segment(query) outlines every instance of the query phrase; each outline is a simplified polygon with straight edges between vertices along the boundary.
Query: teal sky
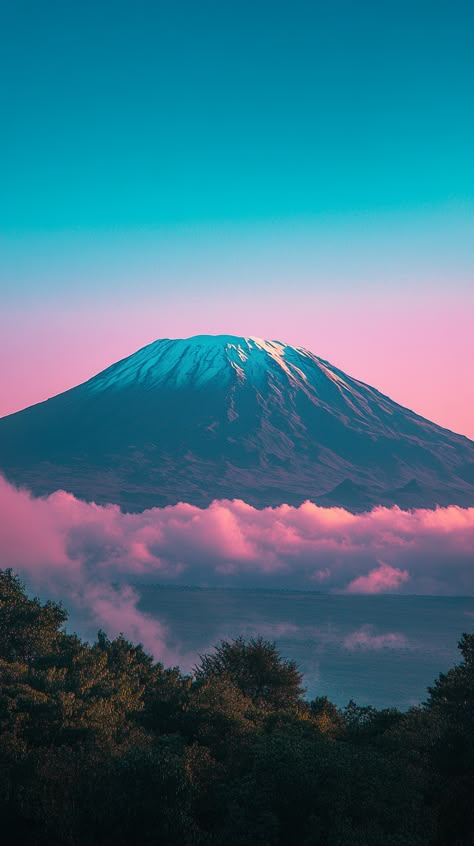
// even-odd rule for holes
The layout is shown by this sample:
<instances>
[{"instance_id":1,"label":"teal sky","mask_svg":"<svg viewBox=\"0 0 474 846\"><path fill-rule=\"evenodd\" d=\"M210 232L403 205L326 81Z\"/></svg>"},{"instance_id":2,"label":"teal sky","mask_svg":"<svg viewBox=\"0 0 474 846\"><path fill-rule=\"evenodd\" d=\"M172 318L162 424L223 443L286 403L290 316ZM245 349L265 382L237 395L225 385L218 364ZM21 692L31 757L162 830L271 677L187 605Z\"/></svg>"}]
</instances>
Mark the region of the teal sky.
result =
<instances>
[{"instance_id":1,"label":"teal sky","mask_svg":"<svg viewBox=\"0 0 474 846\"><path fill-rule=\"evenodd\" d=\"M431 406L429 389L418 411L474 436L474 399L462 393L458 413L449 392L454 364L465 384L464 362L474 354L462 323L473 304L474 114L474 4L469 0L326 0L251 0L93 0L17 0L0 4L0 291L2 304L0 354L9 364L11 383L4 387L1 414L51 394L154 338L211 331L274 336L305 345L414 408L417 392L406 394L394 355L396 336L405 338L414 370L433 362L432 385L441 379L443 407ZM39 372L25 381L24 343L35 347ZM393 352L375 351L374 319ZM92 332L94 353L84 353L82 339ZM328 317L341 319L331 335L327 330ZM445 373L435 356L444 343ZM419 334L426 319L432 329Z\"/></svg>"},{"instance_id":2,"label":"teal sky","mask_svg":"<svg viewBox=\"0 0 474 846\"><path fill-rule=\"evenodd\" d=\"M473 71L474 5L466 0L393 0L312 2L267 0L145 0L102 2L95 0L42 1L3 3L0 23L3 133L1 225L7 232L154 226L163 224L229 220L250 222L327 214L422 208L473 201Z\"/></svg>"}]
</instances>

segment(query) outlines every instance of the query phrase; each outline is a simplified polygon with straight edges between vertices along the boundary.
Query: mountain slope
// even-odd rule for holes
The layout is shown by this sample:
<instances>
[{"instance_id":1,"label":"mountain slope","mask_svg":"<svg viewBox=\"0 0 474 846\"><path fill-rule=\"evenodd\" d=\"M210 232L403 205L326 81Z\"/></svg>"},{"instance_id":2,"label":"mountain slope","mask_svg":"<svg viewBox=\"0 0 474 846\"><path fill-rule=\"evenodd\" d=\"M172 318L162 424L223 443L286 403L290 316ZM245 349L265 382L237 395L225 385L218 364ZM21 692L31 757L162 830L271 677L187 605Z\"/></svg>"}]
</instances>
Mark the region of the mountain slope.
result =
<instances>
[{"instance_id":1,"label":"mountain slope","mask_svg":"<svg viewBox=\"0 0 474 846\"><path fill-rule=\"evenodd\" d=\"M158 340L68 392L0 420L0 469L12 481L27 484L37 495L63 488L83 498L117 503L129 511L184 501L204 506L216 498L241 498L259 507L287 502L295 505L307 499L357 510L377 504L399 504L405 507L455 503L462 505L474 505L474 443L426 420L302 348L285 345L279 342L229 336L200 336L182 340Z\"/></svg>"}]
</instances>

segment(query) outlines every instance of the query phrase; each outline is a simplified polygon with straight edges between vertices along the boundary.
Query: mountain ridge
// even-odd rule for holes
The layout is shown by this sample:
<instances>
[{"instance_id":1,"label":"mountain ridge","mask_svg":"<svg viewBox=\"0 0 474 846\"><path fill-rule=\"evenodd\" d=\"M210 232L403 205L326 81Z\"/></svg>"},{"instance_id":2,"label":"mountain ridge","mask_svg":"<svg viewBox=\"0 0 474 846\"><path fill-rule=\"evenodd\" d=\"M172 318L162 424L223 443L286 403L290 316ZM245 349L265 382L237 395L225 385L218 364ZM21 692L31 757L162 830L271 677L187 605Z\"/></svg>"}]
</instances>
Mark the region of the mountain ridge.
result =
<instances>
[{"instance_id":1,"label":"mountain ridge","mask_svg":"<svg viewBox=\"0 0 474 846\"><path fill-rule=\"evenodd\" d=\"M79 385L48 400L0 419L0 470L12 481L30 486L34 493L45 494L62 487L85 499L117 503L129 511L186 501L202 506L217 498L241 498L259 507L310 500L360 510L379 504L398 504L411 507L451 504L474 505L474 487L470 481L474 463L474 442L434 424L304 348L254 337L204 335L185 339L159 339L109 367Z\"/></svg>"}]
</instances>

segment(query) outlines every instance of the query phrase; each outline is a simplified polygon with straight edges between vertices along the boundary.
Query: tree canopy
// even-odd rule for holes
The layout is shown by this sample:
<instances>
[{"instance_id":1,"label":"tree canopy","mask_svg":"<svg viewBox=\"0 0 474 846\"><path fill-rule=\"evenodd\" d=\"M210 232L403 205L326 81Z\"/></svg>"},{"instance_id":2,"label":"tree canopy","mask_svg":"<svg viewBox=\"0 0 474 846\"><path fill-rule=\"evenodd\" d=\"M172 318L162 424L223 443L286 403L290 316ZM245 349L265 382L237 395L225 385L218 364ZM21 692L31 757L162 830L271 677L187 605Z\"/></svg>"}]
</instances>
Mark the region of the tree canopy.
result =
<instances>
[{"instance_id":1,"label":"tree canopy","mask_svg":"<svg viewBox=\"0 0 474 846\"><path fill-rule=\"evenodd\" d=\"M322 694L312 701L305 700L302 678L295 663L281 656L275 644L262 638L225 640L201 658L192 676L183 675L177 667L167 668L122 635L111 640L102 630L91 645L65 630L66 614L61 605L28 597L21 580L10 570L0 571L0 809L3 843L39 846L129 846L131 842L146 846L281 846L294 843L303 846L472 846L474 835L472 799L474 784L474 635L465 634L460 642L462 661L435 681L424 704L405 713L349 702L345 709L338 708Z\"/></svg>"},{"instance_id":2,"label":"tree canopy","mask_svg":"<svg viewBox=\"0 0 474 846\"><path fill-rule=\"evenodd\" d=\"M218 677L225 677L234 683L245 696L250 698L256 704L266 704L276 708L296 705L302 698L304 691L302 684L302 675L298 670L295 662L282 657L274 643L260 637L252 638L246 641L242 636L230 641L222 641L216 645L213 653L202 656L199 664L195 669L195 677L198 682Z\"/></svg>"}]
</instances>

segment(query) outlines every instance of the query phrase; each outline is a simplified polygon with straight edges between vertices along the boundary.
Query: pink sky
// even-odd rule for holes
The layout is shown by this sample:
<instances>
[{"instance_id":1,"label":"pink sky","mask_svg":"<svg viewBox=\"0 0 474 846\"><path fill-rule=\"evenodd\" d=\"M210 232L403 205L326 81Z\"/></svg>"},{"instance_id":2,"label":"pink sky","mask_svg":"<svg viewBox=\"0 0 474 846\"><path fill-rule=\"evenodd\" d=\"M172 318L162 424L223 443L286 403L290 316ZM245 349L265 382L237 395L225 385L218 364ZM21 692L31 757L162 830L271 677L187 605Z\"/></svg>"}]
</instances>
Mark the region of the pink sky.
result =
<instances>
[{"instance_id":1,"label":"pink sky","mask_svg":"<svg viewBox=\"0 0 474 846\"><path fill-rule=\"evenodd\" d=\"M66 308L48 303L45 307L0 317L0 360L2 365L0 415L5 415L45 399L80 383L115 361L160 337L184 337L200 333L250 335L280 340L306 347L353 376L369 383L396 401L441 425L474 439L474 381L471 374L474 357L474 294L467 293L459 304L448 291L415 291L408 308L407 298L364 290L363 297L354 289L343 296L340 290L332 296L326 292L323 302L317 293L292 301L287 292L256 292L250 310L248 299L226 289L205 300L168 296L166 302L123 299L119 295L115 301L88 301Z\"/></svg>"}]
</instances>

